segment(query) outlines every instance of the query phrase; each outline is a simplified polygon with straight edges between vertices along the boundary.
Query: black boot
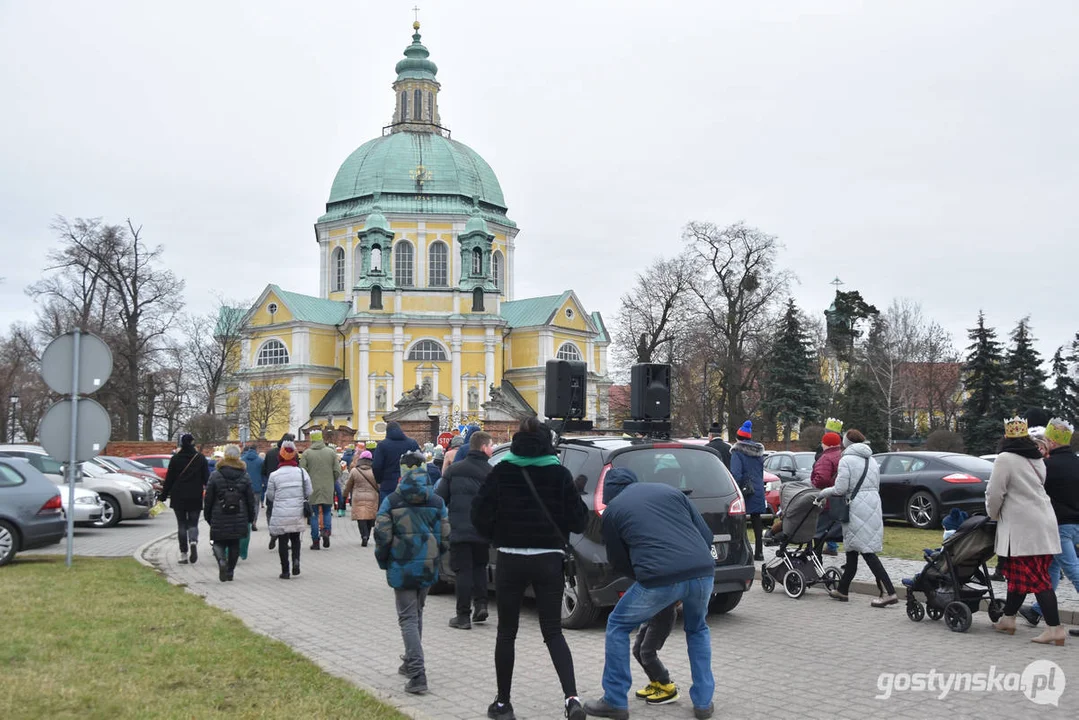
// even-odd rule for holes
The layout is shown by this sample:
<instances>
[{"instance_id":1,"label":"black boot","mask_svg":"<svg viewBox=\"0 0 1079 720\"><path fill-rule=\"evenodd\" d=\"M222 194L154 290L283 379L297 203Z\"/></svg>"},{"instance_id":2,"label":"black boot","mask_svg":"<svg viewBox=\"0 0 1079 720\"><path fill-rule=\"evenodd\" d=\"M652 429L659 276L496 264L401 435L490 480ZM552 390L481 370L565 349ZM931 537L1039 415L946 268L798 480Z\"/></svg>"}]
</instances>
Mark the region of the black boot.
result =
<instances>
[{"instance_id":1,"label":"black boot","mask_svg":"<svg viewBox=\"0 0 1079 720\"><path fill-rule=\"evenodd\" d=\"M219 572L219 581L226 582L228 578L228 566L226 554L224 548L218 544L214 544L212 547L213 553L217 561Z\"/></svg>"},{"instance_id":2,"label":"black boot","mask_svg":"<svg viewBox=\"0 0 1079 720\"><path fill-rule=\"evenodd\" d=\"M468 613L461 615L456 615L450 619L449 624L450 627L458 629L471 629L471 624Z\"/></svg>"},{"instance_id":3,"label":"black boot","mask_svg":"<svg viewBox=\"0 0 1079 720\"><path fill-rule=\"evenodd\" d=\"M486 598L484 599L476 599L474 602L474 609L472 617L472 622L481 623L486 621L489 617L488 608L488 602Z\"/></svg>"},{"instance_id":4,"label":"black boot","mask_svg":"<svg viewBox=\"0 0 1079 720\"><path fill-rule=\"evenodd\" d=\"M297 577L300 573L300 556L299 549L297 546L292 553L292 574Z\"/></svg>"},{"instance_id":5,"label":"black boot","mask_svg":"<svg viewBox=\"0 0 1079 720\"><path fill-rule=\"evenodd\" d=\"M272 550L276 548L277 540L277 536L271 536L270 538L269 545L269 549Z\"/></svg>"}]
</instances>

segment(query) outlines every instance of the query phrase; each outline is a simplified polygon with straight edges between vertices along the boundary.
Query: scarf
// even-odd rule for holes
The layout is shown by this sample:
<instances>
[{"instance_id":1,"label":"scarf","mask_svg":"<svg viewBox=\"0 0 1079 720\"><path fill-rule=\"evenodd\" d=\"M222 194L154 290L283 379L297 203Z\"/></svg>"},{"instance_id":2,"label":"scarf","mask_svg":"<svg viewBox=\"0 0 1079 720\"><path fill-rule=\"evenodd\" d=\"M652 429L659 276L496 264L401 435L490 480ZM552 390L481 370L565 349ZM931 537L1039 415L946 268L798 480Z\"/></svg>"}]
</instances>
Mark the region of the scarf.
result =
<instances>
[{"instance_id":1,"label":"scarf","mask_svg":"<svg viewBox=\"0 0 1079 720\"><path fill-rule=\"evenodd\" d=\"M560 461L556 455L523 456L517 455L512 452L507 452L500 459L519 467L542 467L555 465L559 465Z\"/></svg>"},{"instance_id":2,"label":"scarf","mask_svg":"<svg viewBox=\"0 0 1079 720\"><path fill-rule=\"evenodd\" d=\"M1043 459L1042 454L1037 444L1027 436L1026 438L1005 438L1001 443L999 447L1000 452L1008 452L1016 454L1029 459Z\"/></svg>"}]
</instances>

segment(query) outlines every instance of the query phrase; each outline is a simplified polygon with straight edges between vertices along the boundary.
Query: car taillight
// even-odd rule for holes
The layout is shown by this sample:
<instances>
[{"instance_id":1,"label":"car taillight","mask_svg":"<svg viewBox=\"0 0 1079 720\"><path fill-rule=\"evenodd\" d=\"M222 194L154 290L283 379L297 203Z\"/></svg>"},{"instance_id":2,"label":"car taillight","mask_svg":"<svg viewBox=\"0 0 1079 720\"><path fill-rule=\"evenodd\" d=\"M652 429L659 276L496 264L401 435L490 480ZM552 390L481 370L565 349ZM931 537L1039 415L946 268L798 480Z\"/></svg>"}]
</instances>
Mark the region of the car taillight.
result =
<instances>
[{"instance_id":1,"label":"car taillight","mask_svg":"<svg viewBox=\"0 0 1079 720\"><path fill-rule=\"evenodd\" d=\"M946 482L963 484L980 483L984 481L977 477L964 473L953 473L942 478Z\"/></svg>"},{"instance_id":2,"label":"car taillight","mask_svg":"<svg viewBox=\"0 0 1079 720\"><path fill-rule=\"evenodd\" d=\"M62 502L61 497L58 493L51 498L42 506L38 512L38 514L43 514L62 510Z\"/></svg>"},{"instance_id":3,"label":"car taillight","mask_svg":"<svg viewBox=\"0 0 1079 720\"><path fill-rule=\"evenodd\" d=\"M594 504L594 509L598 516L602 514L606 506L602 499L603 495L605 477L612 466L608 464L603 467L597 483L593 498Z\"/></svg>"},{"instance_id":4,"label":"car taillight","mask_svg":"<svg viewBox=\"0 0 1079 720\"><path fill-rule=\"evenodd\" d=\"M729 503L728 512L729 515L742 515L746 514L746 509L745 502L740 490L739 490L736 498Z\"/></svg>"}]
</instances>

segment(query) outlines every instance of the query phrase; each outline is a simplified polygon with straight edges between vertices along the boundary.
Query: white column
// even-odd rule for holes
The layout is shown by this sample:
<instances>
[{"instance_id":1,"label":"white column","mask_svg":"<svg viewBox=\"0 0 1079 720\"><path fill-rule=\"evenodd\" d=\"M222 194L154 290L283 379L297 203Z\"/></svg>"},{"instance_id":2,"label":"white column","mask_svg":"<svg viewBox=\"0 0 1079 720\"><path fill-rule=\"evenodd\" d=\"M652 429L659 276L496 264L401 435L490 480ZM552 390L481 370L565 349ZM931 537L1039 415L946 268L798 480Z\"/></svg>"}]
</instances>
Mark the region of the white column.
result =
<instances>
[{"instance_id":1,"label":"white column","mask_svg":"<svg viewBox=\"0 0 1079 720\"><path fill-rule=\"evenodd\" d=\"M471 408L468 404L468 388L470 380L469 376L462 376L460 384L460 390L461 406L462 410L472 411L475 408Z\"/></svg>"},{"instance_id":2,"label":"white column","mask_svg":"<svg viewBox=\"0 0 1079 720\"><path fill-rule=\"evenodd\" d=\"M328 276L329 246L328 241L324 239L320 239L320 273L319 292L321 298L328 298Z\"/></svg>"},{"instance_id":3,"label":"white column","mask_svg":"<svg viewBox=\"0 0 1079 720\"><path fill-rule=\"evenodd\" d=\"M422 288L427 286L428 271L427 266L427 257L426 250L427 246L425 224L424 222L419 222L418 226L416 242L416 256L414 260L414 268L416 284L416 288Z\"/></svg>"},{"instance_id":4,"label":"white column","mask_svg":"<svg viewBox=\"0 0 1079 720\"><path fill-rule=\"evenodd\" d=\"M376 378L370 377L366 379L368 390L369 405L368 416L363 419L365 423L370 421L370 413L375 410L373 404L376 397Z\"/></svg>"},{"instance_id":5,"label":"white column","mask_svg":"<svg viewBox=\"0 0 1079 720\"><path fill-rule=\"evenodd\" d=\"M393 394L387 403L392 407L400 398L404 392L404 380L403 376L404 354L404 330L403 325L394 325L393 350L394 355L393 366ZM398 291L398 298L401 296Z\"/></svg>"},{"instance_id":6,"label":"white column","mask_svg":"<svg viewBox=\"0 0 1079 720\"><path fill-rule=\"evenodd\" d=\"M585 351L586 355L585 360L588 367L591 372L598 372L598 368L595 359L595 346L592 338L589 338L586 342L586 349Z\"/></svg>"},{"instance_id":7,"label":"white column","mask_svg":"<svg viewBox=\"0 0 1079 720\"><path fill-rule=\"evenodd\" d=\"M367 325L361 325L359 335L358 345L359 351L359 371L357 375L358 407L356 428L359 434L364 436L368 435L368 429L370 400L369 389L371 384L369 380L370 366L370 359L369 355L370 343L369 329Z\"/></svg>"},{"instance_id":8,"label":"white column","mask_svg":"<svg viewBox=\"0 0 1079 720\"><path fill-rule=\"evenodd\" d=\"M483 386L480 390L480 394L481 402L486 402L489 398L489 385L493 382L495 375L495 339L493 326L486 328L485 343L485 369L484 373L485 377Z\"/></svg>"},{"instance_id":9,"label":"white column","mask_svg":"<svg viewBox=\"0 0 1079 720\"><path fill-rule=\"evenodd\" d=\"M432 377L432 398L437 398L440 391L439 388L439 378L440 368L437 364L433 366Z\"/></svg>"},{"instance_id":10,"label":"white column","mask_svg":"<svg viewBox=\"0 0 1079 720\"><path fill-rule=\"evenodd\" d=\"M353 247L349 245L350 238L353 237L350 229L349 235L346 236L342 244L342 248L345 253L345 267L344 288L347 300L351 301L353 294L353 288L355 284L354 273L354 256Z\"/></svg>"},{"instance_id":11,"label":"white column","mask_svg":"<svg viewBox=\"0 0 1079 720\"><path fill-rule=\"evenodd\" d=\"M463 408L463 398L461 394L461 350L462 344L461 329L459 325L454 325L452 329L451 350L451 380L452 404Z\"/></svg>"},{"instance_id":12,"label":"white column","mask_svg":"<svg viewBox=\"0 0 1079 720\"><path fill-rule=\"evenodd\" d=\"M423 380L423 365L422 363L416 367L416 386L422 386Z\"/></svg>"}]
</instances>

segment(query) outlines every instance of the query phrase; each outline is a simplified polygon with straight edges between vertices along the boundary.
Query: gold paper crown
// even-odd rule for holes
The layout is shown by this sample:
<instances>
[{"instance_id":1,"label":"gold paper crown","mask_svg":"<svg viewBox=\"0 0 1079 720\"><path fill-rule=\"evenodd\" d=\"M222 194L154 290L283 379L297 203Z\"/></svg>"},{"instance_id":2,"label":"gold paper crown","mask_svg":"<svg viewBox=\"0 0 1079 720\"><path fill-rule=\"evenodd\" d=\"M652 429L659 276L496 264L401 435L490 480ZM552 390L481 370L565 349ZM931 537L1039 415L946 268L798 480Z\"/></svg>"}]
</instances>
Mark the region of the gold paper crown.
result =
<instances>
[{"instance_id":1,"label":"gold paper crown","mask_svg":"<svg viewBox=\"0 0 1079 720\"><path fill-rule=\"evenodd\" d=\"M838 433L842 433L843 427L843 421L835 418L827 418L825 426L826 431Z\"/></svg>"},{"instance_id":2,"label":"gold paper crown","mask_svg":"<svg viewBox=\"0 0 1079 720\"><path fill-rule=\"evenodd\" d=\"M1058 418L1053 418L1050 422L1045 431L1045 438L1059 445L1064 446L1070 445L1071 439L1073 434L1074 428L1070 423Z\"/></svg>"},{"instance_id":3,"label":"gold paper crown","mask_svg":"<svg viewBox=\"0 0 1079 720\"><path fill-rule=\"evenodd\" d=\"M1004 420L1006 438L1012 438L1010 439L1029 437L1027 420L1019 417L1014 417Z\"/></svg>"}]
</instances>

